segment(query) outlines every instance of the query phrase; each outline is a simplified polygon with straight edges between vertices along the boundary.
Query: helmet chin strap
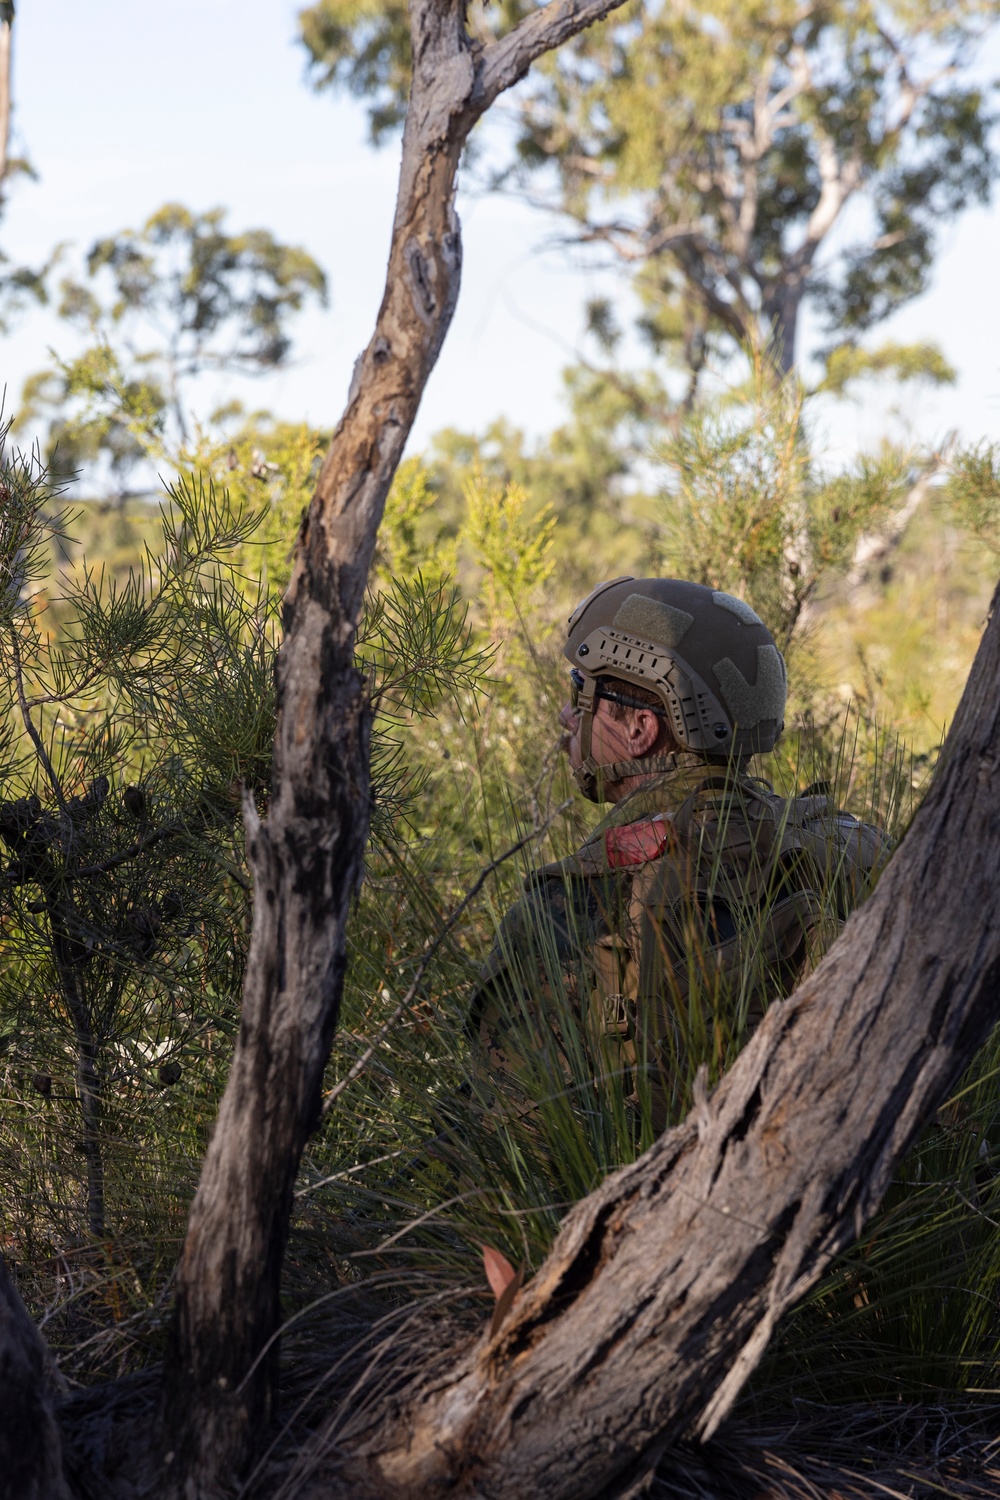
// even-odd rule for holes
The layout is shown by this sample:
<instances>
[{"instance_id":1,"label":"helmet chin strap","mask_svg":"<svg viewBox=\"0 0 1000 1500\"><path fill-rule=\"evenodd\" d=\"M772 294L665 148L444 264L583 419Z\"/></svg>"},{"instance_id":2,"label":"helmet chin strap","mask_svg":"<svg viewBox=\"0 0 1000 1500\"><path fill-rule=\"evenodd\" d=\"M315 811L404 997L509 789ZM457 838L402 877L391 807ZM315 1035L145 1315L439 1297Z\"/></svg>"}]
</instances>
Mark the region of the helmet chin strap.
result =
<instances>
[{"instance_id":1,"label":"helmet chin strap","mask_svg":"<svg viewBox=\"0 0 1000 1500\"><path fill-rule=\"evenodd\" d=\"M581 715L580 737L582 765L572 768L574 778L580 791L587 799L597 803L607 800L604 793L606 787L634 775L660 774L674 769L693 753L682 749L658 755L603 764L598 763L592 753L592 729L596 680L589 679L580 694L578 705ZM694 760L703 758L694 754Z\"/></svg>"},{"instance_id":2,"label":"helmet chin strap","mask_svg":"<svg viewBox=\"0 0 1000 1500\"><path fill-rule=\"evenodd\" d=\"M701 762L704 758L696 753L682 750L655 756L600 765L592 757L588 757L579 768L573 768L573 775L579 789L587 799L597 803L607 800L604 791L606 787L635 775L663 774L689 762Z\"/></svg>"}]
</instances>

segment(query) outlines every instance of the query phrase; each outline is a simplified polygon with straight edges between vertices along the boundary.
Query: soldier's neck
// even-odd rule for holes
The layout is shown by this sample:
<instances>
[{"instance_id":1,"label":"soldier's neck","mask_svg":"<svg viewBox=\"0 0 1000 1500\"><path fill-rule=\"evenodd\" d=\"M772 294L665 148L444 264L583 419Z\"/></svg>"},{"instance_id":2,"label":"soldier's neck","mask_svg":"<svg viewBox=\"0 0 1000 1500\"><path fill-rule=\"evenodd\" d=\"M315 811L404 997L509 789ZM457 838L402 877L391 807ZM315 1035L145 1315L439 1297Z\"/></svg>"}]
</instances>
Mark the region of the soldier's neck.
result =
<instances>
[{"instance_id":1,"label":"soldier's neck","mask_svg":"<svg viewBox=\"0 0 1000 1500\"><path fill-rule=\"evenodd\" d=\"M614 804L620 803L642 788L660 781L664 775L668 775L673 771L690 768L708 768L709 763L701 756L693 752L679 750L671 752L661 753L648 757L645 762L637 762L643 769L633 774L628 774L604 785L604 801Z\"/></svg>"}]
</instances>

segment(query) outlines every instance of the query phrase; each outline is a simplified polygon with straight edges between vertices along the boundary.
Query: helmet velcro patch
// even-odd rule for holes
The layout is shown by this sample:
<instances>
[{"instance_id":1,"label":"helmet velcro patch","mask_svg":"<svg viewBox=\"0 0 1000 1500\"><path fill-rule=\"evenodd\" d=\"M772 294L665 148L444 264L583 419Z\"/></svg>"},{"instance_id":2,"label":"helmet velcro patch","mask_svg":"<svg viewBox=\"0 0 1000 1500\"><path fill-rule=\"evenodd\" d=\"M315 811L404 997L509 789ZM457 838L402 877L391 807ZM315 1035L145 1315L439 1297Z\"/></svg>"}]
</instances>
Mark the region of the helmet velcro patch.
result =
<instances>
[{"instance_id":1,"label":"helmet velcro patch","mask_svg":"<svg viewBox=\"0 0 1000 1500\"><path fill-rule=\"evenodd\" d=\"M649 598L637 593L629 595L617 610L613 622L615 627L651 644L667 648L676 648L694 621L694 617L686 611Z\"/></svg>"},{"instance_id":2,"label":"helmet velcro patch","mask_svg":"<svg viewBox=\"0 0 1000 1500\"><path fill-rule=\"evenodd\" d=\"M660 814L627 824L607 829L604 836L607 861L610 869L620 868L647 862L661 856L670 841L672 827Z\"/></svg>"},{"instance_id":3,"label":"helmet velcro patch","mask_svg":"<svg viewBox=\"0 0 1000 1500\"><path fill-rule=\"evenodd\" d=\"M756 646L757 672L755 682L751 685L728 656L714 664L714 672L720 684L726 705L741 728L753 728L763 719L782 720L786 701L787 684L783 659L774 644Z\"/></svg>"},{"instance_id":4,"label":"helmet velcro patch","mask_svg":"<svg viewBox=\"0 0 1000 1500\"><path fill-rule=\"evenodd\" d=\"M715 591L712 595L713 602L717 607L721 607L737 617L743 624L759 626L763 624L759 617L749 604L739 598L720 591Z\"/></svg>"}]
</instances>

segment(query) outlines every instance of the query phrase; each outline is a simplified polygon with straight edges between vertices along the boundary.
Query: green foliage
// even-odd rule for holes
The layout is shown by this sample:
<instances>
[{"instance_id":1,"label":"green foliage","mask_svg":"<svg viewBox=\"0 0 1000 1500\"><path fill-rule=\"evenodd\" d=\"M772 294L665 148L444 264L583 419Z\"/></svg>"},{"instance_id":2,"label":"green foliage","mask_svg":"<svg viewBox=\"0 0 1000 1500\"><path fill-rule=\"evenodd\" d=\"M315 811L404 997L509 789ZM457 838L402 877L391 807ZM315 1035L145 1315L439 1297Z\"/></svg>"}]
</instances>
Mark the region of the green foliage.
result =
<instances>
[{"instance_id":1,"label":"green foliage","mask_svg":"<svg viewBox=\"0 0 1000 1500\"><path fill-rule=\"evenodd\" d=\"M866 1232L787 1321L754 1380L747 1402L752 1408L800 1400L840 1401L937 1400L944 1396L995 1389L1000 1368L1000 1336L995 1297L1000 1265L995 1229L1000 1199L1000 1126L995 1092L1000 1043L995 1036L924 1133L889 1189L884 1206Z\"/></svg>"},{"instance_id":2,"label":"green foliage","mask_svg":"<svg viewBox=\"0 0 1000 1500\"><path fill-rule=\"evenodd\" d=\"M352 920L344 1007L328 1075L329 1112L304 1161L289 1272L290 1296L364 1284L391 1301L429 1292L474 1326L487 1310L481 1244L537 1267L568 1205L651 1139L649 1101L630 1104L621 1062L594 1034L560 985L553 951L545 965L563 1046L526 1053L511 1090L484 1077L468 1024L470 992L483 957L528 868L576 849L594 814L576 799L557 747L567 671L556 630L582 588L614 571L681 570L741 593L793 640L793 697L788 733L762 771L785 794L831 779L837 803L897 831L905 826L930 766L895 747L887 706L862 692L850 711L802 677L807 651L849 650L859 627L837 593L858 538L896 508L913 475L908 455L880 454L841 476L821 475L809 454L799 389L762 372L725 401L693 412L659 455L665 490L645 530L595 511L618 550L611 563L587 528L546 509L568 474L586 478L583 458L558 466L555 438L537 461L508 429L480 443L452 434L427 461L405 463L392 490L357 649L376 704L374 836ZM71 1304L39 1271L30 1295L60 1309L48 1327L68 1343L86 1326L94 1369L155 1355L163 1289L227 1059L245 942L245 901L233 777L246 774L266 796L270 672L227 658L209 552L220 537L235 618L273 617L290 577L292 538L311 494L327 435L250 417L223 442L200 438L143 578L150 589L186 569L201 582L173 610L174 635L138 609L127 569L106 570L100 608L69 609L63 576L94 592L101 574L73 573L55 522L10 538L14 568L59 566L47 591L43 646L60 660L109 662L89 725L118 713L126 725L88 767L65 752L66 797L86 800L100 774L112 783L95 813L76 815L74 846L90 868L137 830L124 792L140 786L159 828L179 787L200 848L216 840L201 925L186 934L168 895L203 889L180 879L181 843L166 839L101 875L97 897L76 903L104 946L78 969L88 984L113 971L133 985L104 1053L102 1136L107 1174L109 1248L78 1271L88 1293ZM980 1089L919 1148L877 1225L783 1333L751 1399L780 1403L801 1388L823 1399L961 1389L996 1378L996 1322L973 1293L996 1278L986 1216L994 1217L988 1056ZM11 1101L0 1140L19 1258L37 1267L79 1233L84 1169L76 1034L66 1016L46 913L26 911L39 887L13 888L21 916L0 931L0 1025L10 1037L1 1067ZM749 1029L744 996L717 986L700 963L675 1036L673 1119L685 1110L700 1064L715 1078L736 1054ZM996 464L982 453L957 469L987 510ZM955 690L976 642L974 616L956 658L939 676ZM894 642L916 625L904 600L884 626ZM8 751L37 773L37 757L17 730ZM126 518L92 513L114 547ZM58 817L54 796L40 786L36 822ZM225 948L208 942L225 893ZM157 692L157 641L174 676ZM161 1083L159 1068L179 1060L179 1082ZM464 900L491 866L484 899ZM874 583L873 616L893 588ZM815 610L811 644L803 620L805 603ZM160 731L166 769L155 779ZM937 630L934 602L920 624Z\"/></svg>"},{"instance_id":3,"label":"green foliage","mask_svg":"<svg viewBox=\"0 0 1000 1500\"><path fill-rule=\"evenodd\" d=\"M158 539L126 567L107 568L77 557L74 517L56 508L45 470L8 449L0 514L0 650L4 734L0 742L0 836L10 856L0 884L0 1045L11 1102L1 1150L18 1243L64 1242L79 1235L81 1212L92 1236L141 1234L182 1212L218 1090L238 1011L247 933L249 880L242 849L241 794L267 804L274 730L274 677L281 596L287 578L288 522L298 520L322 439L305 427L270 429L268 458L244 438L215 460L230 489L197 472L180 475L159 514ZM358 662L372 685L373 846L398 842L400 821L413 816L427 773L406 760L400 735L432 716L443 697L477 693L490 653L471 636L457 592L439 568L432 576L388 576L369 594L358 640ZM408 496L400 489L398 535L406 536ZM133 1196L141 1177L149 1205Z\"/></svg>"},{"instance_id":4,"label":"green foliage","mask_svg":"<svg viewBox=\"0 0 1000 1500\"><path fill-rule=\"evenodd\" d=\"M746 598L770 626L784 651L791 645L804 608L827 574L848 564L859 535L878 526L904 496L912 477L907 455L887 451L875 459L861 457L852 468L828 479L818 474L809 454L803 422L802 393L792 376L777 385L762 361L754 363L754 381L744 400L702 404L658 454L668 476L662 503L661 561L666 571Z\"/></svg>"},{"instance_id":5,"label":"green foliage","mask_svg":"<svg viewBox=\"0 0 1000 1500\"><path fill-rule=\"evenodd\" d=\"M556 522L547 510L529 519L526 515L529 494L521 485L511 482L502 487L489 483L481 473L474 473L465 489L466 506L465 537L482 572L486 619L491 627L508 616L512 608L516 613L550 579L555 564L552 552L552 537Z\"/></svg>"},{"instance_id":6,"label":"green foliage","mask_svg":"<svg viewBox=\"0 0 1000 1500\"><path fill-rule=\"evenodd\" d=\"M35 305L45 305L48 301L47 278L55 258L54 256L48 263L39 268L16 266L9 270L0 272L0 332L5 334L10 332L19 315L28 307ZM10 258L0 251L0 266L11 266Z\"/></svg>"},{"instance_id":7,"label":"green foliage","mask_svg":"<svg viewBox=\"0 0 1000 1500\"><path fill-rule=\"evenodd\" d=\"M525 508L534 516L548 511L558 519L563 541L557 552L557 571L562 588L587 593L595 568L610 576L634 569L655 528L649 496L630 482L632 467L647 457L657 426L647 420L653 391L646 382L634 397L597 376L571 370L566 377L572 411L570 421L530 448L521 432L499 419L480 436L447 429L437 434L424 460L436 501L430 519L439 533L458 539L466 523L466 489L469 473L478 472L494 486L516 485L528 493ZM460 544L457 564L464 584L473 592L474 563ZM440 543L427 524L420 531L425 545Z\"/></svg>"},{"instance_id":8,"label":"green foliage","mask_svg":"<svg viewBox=\"0 0 1000 1500\"><path fill-rule=\"evenodd\" d=\"M866 351L851 341L837 345L825 355L823 376L815 390L841 396L858 381L874 376L890 374L901 384L924 380L934 385L953 385L958 375L936 344L902 345L887 341L872 351Z\"/></svg>"},{"instance_id":9,"label":"green foliage","mask_svg":"<svg viewBox=\"0 0 1000 1500\"><path fill-rule=\"evenodd\" d=\"M439 575L456 573L457 553L453 537L445 538L441 528L429 533L429 528L436 520L435 511L438 498L425 465L419 458L410 458L401 464L393 480L378 538L375 568L380 583L395 578L408 578L422 570Z\"/></svg>"},{"instance_id":10,"label":"green foliage","mask_svg":"<svg viewBox=\"0 0 1000 1500\"><path fill-rule=\"evenodd\" d=\"M995 554L1000 553L1000 445L983 442L959 453L952 464L948 487L948 496L954 513L962 525Z\"/></svg>"},{"instance_id":11,"label":"green foliage","mask_svg":"<svg viewBox=\"0 0 1000 1500\"><path fill-rule=\"evenodd\" d=\"M407 741L399 731L406 729L413 733L418 723L436 717L443 702L476 696L493 654L489 648L477 644L468 626L467 611L456 588L443 576L432 582L419 573L409 579L401 575L368 593L358 634L356 661L369 680L374 717L371 759L372 797L372 838L376 843L395 844L401 819L412 823L416 805L427 784L429 769L416 767L407 755Z\"/></svg>"},{"instance_id":12,"label":"green foliage","mask_svg":"<svg viewBox=\"0 0 1000 1500\"><path fill-rule=\"evenodd\" d=\"M814 687L808 695L814 715L823 723L838 719L850 701L864 717L903 737L925 765L932 763L956 704L978 644L997 579L996 560L977 538L956 524L945 487L930 493L898 542L859 582L821 589L805 631L793 679L806 667Z\"/></svg>"},{"instance_id":13,"label":"green foliage","mask_svg":"<svg viewBox=\"0 0 1000 1500\"><path fill-rule=\"evenodd\" d=\"M50 419L46 448L54 472L64 483L73 479L84 465L92 465L103 456L107 464L112 490L120 496L125 493L129 474L153 450L158 449L163 439L167 402L166 394L152 371L138 370L131 376L125 373L119 356L105 343L88 348L76 358L26 378L22 392L22 423L47 413Z\"/></svg>"},{"instance_id":14,"label":"green foliage","mask_svg":"<svg viewBox=\"0 0 1000 1500\"><path fill-rule=\"evenodd\" d=\"M408 14L405 4L386 5L362 0L346 5L337 0L324 0L300 12L301 36L310 58L313 85L318 89L340 85L359 96L373 98L368 117L372 139L377 143L402 123L409 90L410 40Z\"/></svg>"},{"instance_id":15,"label":"green foliage","mask_svg":"<svg viewBox=\"0 0 1000 1500\"><path fill-rule=\"evenodd\" d=\"M284 365L291 346L286 323L311 295L326 301L326 276L303 249L284 245L263 228L228 235L221 208L197 215L179 204L167 204L141 226L95 242L86 258L86 280L64 279L58 314L82 335L86 345L74 359L59 360L27 381L22 401L21 422L44 415L50 419L48 454L64 477L106 455L115 489L122 492L128 473L145 457L177 456L190 442L190 415L186 407L185 384L208 369L254 374Z\"/></svg>"},{"instance_id":16,"label":"green foliage","mask_svg":"<svg viewBox=\"0 0 1000 1500\"><path fill-rule=\"evenodd\" d=\"M260 523L211 486L180 482L162 513L160 545L122 578L86 564L54 568L53 537L69 549L71 517L54 509L46 474L31 460L8 451L0 478L4 499L0 549L0 652L5 754L0 772L0 836L9 855L0 886L3 962L0 972L0 1019L14 1090L6 1128L17 1138L35 1116L35 1147L45 1163L30 1206L12 1184L9 1200L37 1232L78 1233L77 1178L85 1171L88 1229L97 1238L129 1221L130 1167L166 1107L160 1096L192 1068L196 1090L214 1087L219 1039L233 1032L246 933L246 878L239 821L239 784L267 796L274 725L273 660L276 643L274 612L262 590L249 593L234 578L230 558ZM44 1123L24 1098L33 1090L47 1102Z\"/></svg>"}]
</instances>

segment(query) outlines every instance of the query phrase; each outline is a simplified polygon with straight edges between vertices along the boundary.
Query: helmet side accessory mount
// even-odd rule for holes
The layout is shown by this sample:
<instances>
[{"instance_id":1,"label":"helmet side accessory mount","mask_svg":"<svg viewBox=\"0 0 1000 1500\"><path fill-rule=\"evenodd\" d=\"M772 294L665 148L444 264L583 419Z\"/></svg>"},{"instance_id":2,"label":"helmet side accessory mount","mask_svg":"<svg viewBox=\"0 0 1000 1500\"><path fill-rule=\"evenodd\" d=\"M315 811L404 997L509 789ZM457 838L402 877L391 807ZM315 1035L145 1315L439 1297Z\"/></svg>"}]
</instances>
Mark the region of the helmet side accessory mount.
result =
<instances>
[{"instance_id":1,"label":"helmet side accessory mount","mask_svg":"<svg viewBox=\"0 0 1000 1500\"><path fill-rule=\"evenodd\" d=\"M592 631L578 647L575 654L585 677L613 676L642 683L661 698L667 711L667 720L681 748L717 756L727 754L732 734L728 713L701 677L677 653L613 628L602 627ZM592 711L594 689L590 689L588 707ZM578 706L584 708L584 692L582 688Z\"/></svg>"}]
</instances>

